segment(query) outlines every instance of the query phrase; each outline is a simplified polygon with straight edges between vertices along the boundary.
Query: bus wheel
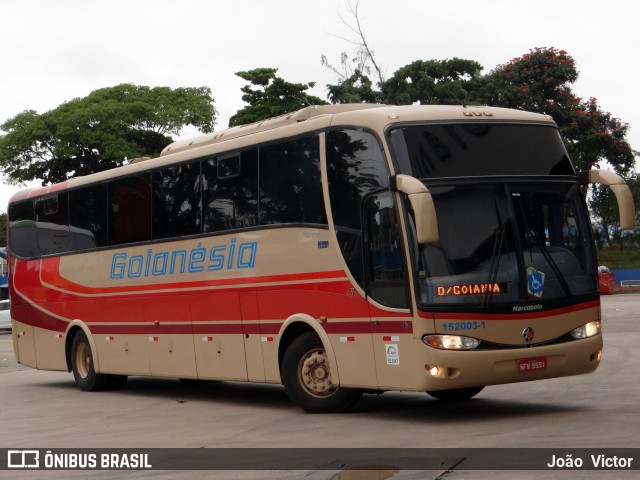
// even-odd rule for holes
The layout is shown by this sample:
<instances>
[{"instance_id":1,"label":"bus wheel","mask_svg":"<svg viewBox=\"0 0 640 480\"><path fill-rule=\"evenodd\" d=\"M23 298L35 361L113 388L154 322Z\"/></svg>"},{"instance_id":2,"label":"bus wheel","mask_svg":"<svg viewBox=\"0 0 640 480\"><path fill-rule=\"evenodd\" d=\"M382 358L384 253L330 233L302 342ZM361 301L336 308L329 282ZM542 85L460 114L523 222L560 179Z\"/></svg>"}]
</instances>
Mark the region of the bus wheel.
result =
<instances>
[{"instance_id":1,"label":"bus wheel","mask_svg":"<svg viewBox=\"0 0 640 480\"><path fill-rule=\"evenodd\" d=\"M310 413L335 413L344 411L351 407L361 396L361 390L345 388L333 384L327 354L321 341L314 332L308 332L301 335L294 340L285 352L282 367L282 380L286 391L291 400L302 409Z\"/></svg>"},{"instance_id":2,"label":"bus wheel","mask_svg":"<svg viewBox=\"0 0 640 480\"><path fill-rule=\"evenodd\" d=\"M83 331L79 331L74 337L71 349L71 362L74 378L77 385L82 391L96 391L105 389L109 384L110 376L96 373L94 368L93 355L89 342L86 335Z\"/></svg>"},{"instance_id":3,"label":"bus wheel","mask_svg":"<svg viewBox=\"0 0 640 480\"><path fill-rule=\"evenodd\" d=\"M445 390L435 391L428 391L427 393L432 396L440 400L447 401L457 401L466 400L472 398L485 388L483 387L476 387L456 389Z\"/></svg>"}]
</instances>

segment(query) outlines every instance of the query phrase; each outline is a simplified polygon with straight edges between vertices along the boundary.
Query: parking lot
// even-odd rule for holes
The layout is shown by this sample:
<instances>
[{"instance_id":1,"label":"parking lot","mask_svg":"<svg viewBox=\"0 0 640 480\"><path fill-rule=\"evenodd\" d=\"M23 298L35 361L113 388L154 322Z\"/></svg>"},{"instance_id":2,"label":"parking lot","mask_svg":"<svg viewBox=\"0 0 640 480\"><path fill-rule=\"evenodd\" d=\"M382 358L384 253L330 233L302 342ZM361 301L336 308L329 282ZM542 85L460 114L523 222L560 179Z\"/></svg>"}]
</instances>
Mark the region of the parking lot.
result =
<instances>
[{"instance_id":1,"label":"parking lot","mask_svg":"<svg viewBox=\"0 0 640 480\"><path fill-rule=\"evenodd\" d=\"M488 387L471 401L447 405L420 393L389 393L365 396L350 413L331 415L309 415L291 405L281 386L217 382L185 384L173 379L130 378L126 388L119 391L88 393L77 390L71 374L31 370L15 363L10 334L0 333L0 449L115 448L311 448L455 448L545 448L640 449L640 383L637 376L640 369L640 294L621 294L602 297L605 347L602 364L594 374L520 384ZM380 469L357 473L334 470L258 471L163 471L91 472L55 471L11 472L15 478L193 478L304 478L308 479L405 478L557 478L560 472L563 478L638 478L638 471L581 471L551 472L476 471L445 467L421 472L398 471L386 463Z\"/></svg>"}]
</instances>

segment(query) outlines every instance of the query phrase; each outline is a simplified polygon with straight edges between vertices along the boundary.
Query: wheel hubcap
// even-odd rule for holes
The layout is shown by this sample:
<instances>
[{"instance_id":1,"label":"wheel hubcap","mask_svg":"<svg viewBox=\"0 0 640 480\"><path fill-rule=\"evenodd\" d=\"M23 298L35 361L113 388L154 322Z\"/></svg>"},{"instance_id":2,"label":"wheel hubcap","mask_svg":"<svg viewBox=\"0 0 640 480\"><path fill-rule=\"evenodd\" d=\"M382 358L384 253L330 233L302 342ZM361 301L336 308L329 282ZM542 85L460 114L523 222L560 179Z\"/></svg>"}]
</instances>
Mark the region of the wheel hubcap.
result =
<instances>
[{"instance_id":1,"label":"wheel hubcap","mask_svg":"<svg viewBox=\"0 0 640 480\"><path fill-rule=\"evenodd\" d=\"M321 349L317 349L309 352L301 359L299 370L299 377L301 384L309 394L319 397L325 397L331 395L336 391L337 387L333 385L331 378L329 363L325 351Z\"/></svg>"},{"instance_id":2,"label":"wheel hubcap","mask_svg":"<svg viewBox=\"0 0 640 480\"><path fill-rule=\"evenodd\" d=\"M82 342L78 347L76 353L76 366L78 373L82 378L86 378L89 373L91 361L90 353L88 347Z\"/></svg>"}]
</instances>

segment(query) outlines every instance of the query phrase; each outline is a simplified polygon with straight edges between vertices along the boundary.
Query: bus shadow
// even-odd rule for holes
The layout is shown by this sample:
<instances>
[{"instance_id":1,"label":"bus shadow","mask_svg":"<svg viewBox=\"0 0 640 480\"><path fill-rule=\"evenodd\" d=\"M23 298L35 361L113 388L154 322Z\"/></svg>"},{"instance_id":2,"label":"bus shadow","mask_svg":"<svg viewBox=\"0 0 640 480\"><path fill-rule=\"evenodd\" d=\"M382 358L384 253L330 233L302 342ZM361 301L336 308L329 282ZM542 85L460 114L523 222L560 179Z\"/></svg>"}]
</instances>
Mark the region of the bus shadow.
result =
<instances>
[{"instance_id":1,"label":"bus shadow","mask_svg":"<svg viewBox=\"0 0 640 480\"><path fill-rule=\"evenodd\" d=\"M355 415L361 417L425 422L432 424L446 424L475 421L486 422L515 419L526 422L541 417L569 412L581 414L590 410L589 406L563 403L552 403L533 400L506 399L492 396L490 390L480 394L481 396L466 401L448 402L436 400L424 393L387 392L383 394L365 394L358 403L343 415ZM239 382L211 381L181 381L177 379L142 377L130 377L122 389L98 393L117 396L172 399L179 403L194 402L205 402L273 410L299 412L298 408L289 399L282 386ZM47 385L67 389L78 389L72 381L49 383Z\"/></svg>"},{"instance_id":2,"label":"bus shadow","mask_svg":"<svg viewBox=\"0 0 640 480\"><path fill-rule=\"evenodd\" d=\"M579 413L589 411L589 407L536 401L511 399L507 400L496 397L492 398L488 392L486 398L475 398L463 401L450 402L437 400L430 397L425 393L406 393L400 394L390 393L378 396L372 395L366 395L351 411L368 417L383 416L397 420L420 421L432 424L445 424L475 422L492 422L503 420L518 419L518 421L529 422L537 417L541 417L569 412Z\"/></svg>"},{"instance_id":3,"label":"bus shadow","mask_svg":"<svg viewBox=\"0 0 640 480\"><path fill-rule=\"evenodd\" d=\"M173 378L141 377L129 377L123 387L116 389L88 393L92 395L105 395L121 397L155 398L160 399L174 399L177 403L198 402L219 402L241 406L292 409L296 408L289 399L281 385L271 385L240 382L181 380ZM47 382L39 385L73 391L77 390L80 395L88 392L81 392L72 379L71 380Z\"/></svg>"}]
</instances>

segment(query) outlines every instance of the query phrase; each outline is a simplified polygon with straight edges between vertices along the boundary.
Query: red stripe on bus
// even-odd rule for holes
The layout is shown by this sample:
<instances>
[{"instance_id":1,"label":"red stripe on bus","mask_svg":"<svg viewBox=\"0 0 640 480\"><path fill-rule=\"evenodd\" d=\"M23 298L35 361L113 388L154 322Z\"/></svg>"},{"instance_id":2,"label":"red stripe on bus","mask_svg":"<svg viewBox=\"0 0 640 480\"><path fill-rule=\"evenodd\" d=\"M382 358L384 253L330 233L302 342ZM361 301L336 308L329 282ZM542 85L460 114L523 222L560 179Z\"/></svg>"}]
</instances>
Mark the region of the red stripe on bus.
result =
<instances>
[{"instance_id":1,"label":"red stripe on bus","mask_svg":"<svg viewBox=\"0 0 640 480\"><path fill-rule=\"evenodd\" d=\"M12 315L16 320L25 324L41 328L55 332L65 332L69 323L34 307L32 304L21 304L19 305L12 306Z\"/></svg>"}]
</instances>

